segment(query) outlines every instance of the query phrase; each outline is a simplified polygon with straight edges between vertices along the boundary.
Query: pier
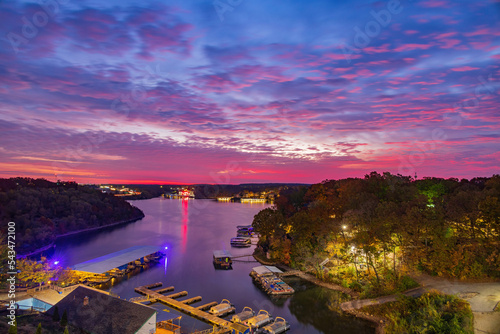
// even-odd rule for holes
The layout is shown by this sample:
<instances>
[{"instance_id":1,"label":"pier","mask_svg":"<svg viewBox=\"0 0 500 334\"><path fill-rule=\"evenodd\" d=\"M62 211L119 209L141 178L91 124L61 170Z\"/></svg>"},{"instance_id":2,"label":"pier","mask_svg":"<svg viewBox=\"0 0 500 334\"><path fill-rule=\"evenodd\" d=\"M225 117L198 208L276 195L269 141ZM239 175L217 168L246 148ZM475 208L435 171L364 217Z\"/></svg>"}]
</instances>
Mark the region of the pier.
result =
<instances>
[{"instance_id":1,"label":"pier","mask_svg":"<svg viewBox=\"0 0 500 334\"><path fill-rule=\"evenodd\" d=\"M250 327L239 323L235 323L210 314L204 311L209 308L219 304L216 302L212 302L198 307L194 307L188 304L196 303L202 300L201 296L190 298L182 301L176 299L188 295L187 291L183 291L168 295L164 295L159 292L174 291L174 286L157 290L151 290L155 288L162 286L161 282L153 284L139 287L133 289L138 293L143 295L145 297L136 297L131 299L131 301L147 300L156 302L160 302L172 308L182 312L188 315L208 323L219 328L218 333L222 333L245 334L250 333Z\"/></svg>"}]
</instances>

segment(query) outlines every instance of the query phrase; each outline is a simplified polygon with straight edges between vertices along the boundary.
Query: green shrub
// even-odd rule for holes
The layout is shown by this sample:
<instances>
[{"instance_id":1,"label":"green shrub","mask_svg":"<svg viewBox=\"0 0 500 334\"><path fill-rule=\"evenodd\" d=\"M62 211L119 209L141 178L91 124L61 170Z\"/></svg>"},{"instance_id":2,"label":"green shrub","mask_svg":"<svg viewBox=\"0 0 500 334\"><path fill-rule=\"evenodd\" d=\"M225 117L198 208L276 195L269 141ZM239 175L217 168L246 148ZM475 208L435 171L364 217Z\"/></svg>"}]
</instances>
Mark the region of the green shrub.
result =
<instances>
[{"instance_id":1,"label":"green shrub","mask_svg":"<svg viewBox=\"0 0 500 334\"><path fill-rule=\"evenodd\" d=\"M11 334L17 334L17 320L15 320L14 325L9 327L9 329L8 333Z\"/></svg>"},{"instance_id":2,"label":"green shrub","mask_svg":"<svg viewBox=\"0 0 500 334\"><path fill-rule=\"evenodd\" d=\"M419 285L415 280L410 277L405 275L406 276L402 276L398 281L398 290L399 292L403 292L410 289L418 287Z\"/></svg>"},{"instance_id":3,"label":"green shrub","mask_svg":"<svg viewBox=\"0 0 500 334\"><path fill-rule=\"evenodd\" d=\"M57 304L54 308L54 312L52 316L52 320L55 322L56 322L60 321L60 317L59 312Z\"/></svg>"},{"instance_id":4,"label":"green shrub","mask_svg":"<svg viewBox=\"0 0 500 334\"><path fill-rule=\"evenodd\" d=\"M386 334L418 334L422 333L445 334L473 334L473 314L468 303L454 296L442 294L438 292L429 292L417 298L408 297L401 295L397 302L378 305L374 305L363 308L362 310L369 313L381 315L389 319L389 323L386 327Z\"/></svg>"},{"instance_id":5,"label":"green shrub","mask_svg":"<svg viewBox=\"0 0 500 334\"><path fill-rule=\"evenodd\" d=\"M65 310L62 316L60 321L60 325L63 327L67 326L68 322L67 313L67 311Z\"/></svg>"},{"instance_id":6,"label":"green shrub","mask_svg":"<svg viewBox=\"0 0 500 334\"><path fill-rule=\"evenodd\" d=\"M362 286L359 282L355 281L349 284L349 288L355 291L360 292L362 291Z\"/></svg>"}]
</instances>

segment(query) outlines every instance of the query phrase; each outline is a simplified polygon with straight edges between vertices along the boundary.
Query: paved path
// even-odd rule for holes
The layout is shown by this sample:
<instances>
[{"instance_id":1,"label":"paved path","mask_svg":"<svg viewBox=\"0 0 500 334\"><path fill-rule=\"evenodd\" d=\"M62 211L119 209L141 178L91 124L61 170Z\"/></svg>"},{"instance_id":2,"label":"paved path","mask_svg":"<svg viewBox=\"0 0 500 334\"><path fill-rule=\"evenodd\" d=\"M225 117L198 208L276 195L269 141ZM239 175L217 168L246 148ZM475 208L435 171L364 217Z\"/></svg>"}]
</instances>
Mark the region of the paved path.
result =
<instances>
[{"instance_id":1,"label":"paved path","mask_svg":"<svg viewBox=\"0 0 500 334\"><path fill-rule=\"evenodd\" d=\"M437 277L433 277L423 274L419 274L412 277L423 287L429 289L435 289L444 293L449 294L457 295L461 298L467 300L470 304L473 312L491 312L500 301L500 282L476 283L471 283L454 280L449 280Z\"/></svg>"},{"instance_id":2,"label":"paved path","mask_svg":"<svg viewBox=\"0 0 500 334\"><path fill-rule=\"evenodd\" d=\"M468 301L474 314L474 328L475 334L500 334L500 312L494 310L496 305L500 303L500 282L478 283L473 283L463 282L456 280L448 280L443 278L433 277L423 274L414 275L414 279L427 289L435 289L444 293L458 295L459 297Z\"/></svg>"}]
</instances>

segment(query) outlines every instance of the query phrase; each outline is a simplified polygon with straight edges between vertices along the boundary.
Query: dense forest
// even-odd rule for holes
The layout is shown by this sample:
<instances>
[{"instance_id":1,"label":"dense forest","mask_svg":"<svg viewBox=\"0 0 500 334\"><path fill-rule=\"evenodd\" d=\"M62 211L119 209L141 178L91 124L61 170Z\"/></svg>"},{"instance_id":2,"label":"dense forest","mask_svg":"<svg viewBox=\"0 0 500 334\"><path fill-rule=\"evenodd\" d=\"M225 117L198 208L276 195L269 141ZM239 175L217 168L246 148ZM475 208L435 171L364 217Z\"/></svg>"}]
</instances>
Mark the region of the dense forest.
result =
<instances>
[{"instance_id":1,"label":"dense forest","mask_svg":"<svg viewBox=\"0 0 500 334\"><path fill-rule=\"evenodd\" d=\"M18 178L0 179L0 218L2 229L6 228L7 222L12 221L16 223L16 248L18 253L24 254L51 244L57 236L76 231L103 226L119 222L138 219L144 216L143 212L122 199L87 186L81 186L74 182L51 182L44 179ZM5 231L1 231L5 236Z\"/></svg>"},{"instance_id":2,"label":"dense forest","mask_svg":"<svg viewBox=\"0 0 500 334\"><path fill-rule=\"evenodd\" d=\"M428 178L416 180L410 177L373 172L365 177L326 181L311 186L280 193L274 207L263 210L254 217L253 226L260 234L259 246L262 251L273 259L298 268L315 270L323 276L326 270L319 264L328 257L331 269L326 278L343 282L351 274L352 281L343 285L356 286L365 274L378 283L388 272L397 276L401 270L419 269L434 275L462 278L500 277L500 176L495 174L492 178L456 179Z\"/></svg>"}]
</instances>

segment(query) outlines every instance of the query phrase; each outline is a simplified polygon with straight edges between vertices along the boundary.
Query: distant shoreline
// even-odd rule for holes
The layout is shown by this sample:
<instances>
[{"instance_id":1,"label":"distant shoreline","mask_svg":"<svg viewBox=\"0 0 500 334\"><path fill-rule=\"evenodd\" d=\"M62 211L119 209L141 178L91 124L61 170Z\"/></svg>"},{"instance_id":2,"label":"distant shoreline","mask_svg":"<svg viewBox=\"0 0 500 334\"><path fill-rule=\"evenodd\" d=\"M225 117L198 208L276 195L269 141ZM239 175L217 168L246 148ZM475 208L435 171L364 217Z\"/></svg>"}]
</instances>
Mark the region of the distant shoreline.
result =
<instances>
[{"instance_id":1,"label":"distant shoreline","mask_svg":"<svg viewBox=\"0 0 500 334\"><path fill-rule=\"evenodd\" d=\"M53 248L57 240L63 238L76 235L81 234L88 232L102 229L115 226L134 222L144 218L145 215L143 213L142 217L139 217L123 221L121 221L101 226L88 228L70 232L63 234L57 235L52 243L27 254L18 254L18 258L26 258L35 255Z\"/></svg>"}]
</instances>

